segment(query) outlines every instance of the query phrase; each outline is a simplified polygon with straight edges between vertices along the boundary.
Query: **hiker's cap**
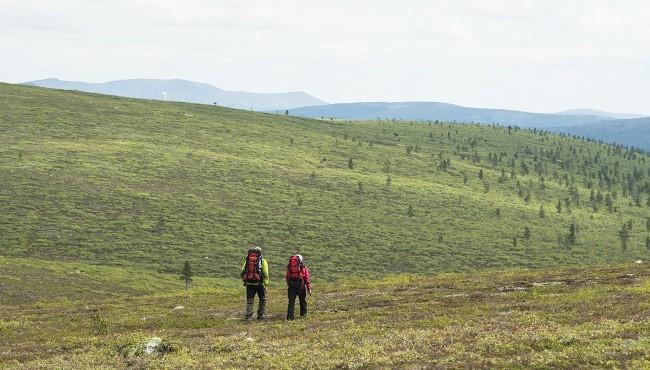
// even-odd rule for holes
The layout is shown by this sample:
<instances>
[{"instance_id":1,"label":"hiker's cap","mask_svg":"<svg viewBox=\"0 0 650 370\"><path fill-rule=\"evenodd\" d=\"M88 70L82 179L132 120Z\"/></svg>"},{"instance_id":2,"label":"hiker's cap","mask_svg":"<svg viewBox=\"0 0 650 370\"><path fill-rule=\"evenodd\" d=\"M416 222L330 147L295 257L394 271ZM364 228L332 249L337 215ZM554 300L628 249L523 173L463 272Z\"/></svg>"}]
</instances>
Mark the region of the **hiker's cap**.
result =
<instances>
[{"instance_id":1,"label":"hiker's cap","mask_svg":"<svg viewBox=\"0 0 650 370\"><path fill-rule=\"evenodd\" d=\"M303 263L303 258L301 254L296 254L296 256L300 263Z\"/></svg>"},{"instance_id":2,"label":"hiker's cap","mask_svg":"<svg viewBox=\"0 0 650 370\"><path fill-rule=\"evenodd\" d=\"M262 251L261 247L258 246L253 249L253 250L257 252L261 253Z\"/></svg>"}]
</instances>

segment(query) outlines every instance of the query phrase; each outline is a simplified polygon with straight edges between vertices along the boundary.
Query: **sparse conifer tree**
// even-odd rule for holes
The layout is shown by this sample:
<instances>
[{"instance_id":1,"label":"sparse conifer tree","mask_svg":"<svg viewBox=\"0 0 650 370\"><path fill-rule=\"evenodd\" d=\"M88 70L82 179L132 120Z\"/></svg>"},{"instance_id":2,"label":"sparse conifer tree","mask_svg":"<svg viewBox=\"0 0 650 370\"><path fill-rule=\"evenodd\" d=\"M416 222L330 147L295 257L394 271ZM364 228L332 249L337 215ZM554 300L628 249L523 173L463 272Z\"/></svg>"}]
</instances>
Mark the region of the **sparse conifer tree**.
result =
<instances>
[{"instance_id":1,"label":"sparse conifer tree","mask_svg":"<svg viewBox=\"0 0 650 370\"><path fill-rule=\"evenodd\" d=\"M613 199L610 193L607 193L605 197L605 202L609 213L612 213L613 211Z\"/></svg>"},{"instance_id":2,"label":"sparse conifer tree","mask_svg":"<svg viewBox=\"0 0 650 370\"><path fill-rule=\"evenodd\" d=\"M414 215L414 211L412 205L409 205L408 208L407 214L409 217L413 217Z\"/></svg>"},{"instance_id":3,"label":"sparse conifer tree","mask_svg":"<svg viewBox=\"0 0 650 370\"><path fill-rule=\"evenodd\" d=\"M627 250L628 244L628 243L630 236L629 230L626 224L624 224L619 231L618 234L621 243L621 247L623 250Z\"/></svg>"},{"instance_id":4,"label":"sparse conifer tree","mask_svg":"<svg viewBox=\"0 0 650 370\"><path fill-rule=\"evenodd\" d=\"M545 215L545 210L543 204L542 204L539 209L538 214L540 218L545 218L546 214Z\"/></svg>"},{"instance_id":5,"label":"sparse conifer tree","mask_svg":"<svg viewBox=\"0 0 650 370\"><path fill-rule=\"evenodd\" d=\"M349 158L348 163L348 167L349 169L353 169L354 168L353 159L351 158Z\"/></svg>"},{"instance_id":6,"label":"sparse conifer tree","mask_svg":"<svg viewBox=\"0 0 650 370\"><path fill-rule=\"evenodd\" d=\"M527 240L529 240L531 236L531 233L530 228L526 227L524 228L523 237Z\"/></svg>"},{"instance_id":7,"label":"sparse conifer tree","mask_svg":"<svg viewBox=\"0 0 650 370\"><path fill-rule=\"evenodd\" d=\"M187 260L186 261L182 270L180 278L182 280L184 280L186 290L188 289L191 284L193 275L194 275L190 264Z\"/></svg>"},{"instance_id":8,"label":"sparse conifer tree","mask_svg":"<svg viewBox=\"0 0 650 370\"><path fill-rule=\"evenodd\" d=\"M577 227L575 223L571 223L569 227L569 233L567 237L567 241L572 245L576 243L577 237Z\"/></svg>"}]
</instances>

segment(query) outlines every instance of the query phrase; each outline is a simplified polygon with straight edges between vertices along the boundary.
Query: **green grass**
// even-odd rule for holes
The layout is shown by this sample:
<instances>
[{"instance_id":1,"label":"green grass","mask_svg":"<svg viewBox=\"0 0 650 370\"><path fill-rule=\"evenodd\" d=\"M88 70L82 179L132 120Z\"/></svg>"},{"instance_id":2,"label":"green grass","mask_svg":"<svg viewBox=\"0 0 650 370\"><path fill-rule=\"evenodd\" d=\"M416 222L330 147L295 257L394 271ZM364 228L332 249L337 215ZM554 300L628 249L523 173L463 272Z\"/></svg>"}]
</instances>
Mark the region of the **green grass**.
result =
<instances>
[{"instance_id":1,"label":"green grass","mask_svg":"<svg viewBox=\"0 0 650 370\"><path fill-rule=\"evenodd\" d=\"M0 306L3 313L0 323L0 367L16 369L25 368L317 368L646 368L650 365L650 268L648 264L618 266L444 274L435 277L395 276L376 281L349 280L316 285L309 317L293 322L284 321L286 294L282 288L270 290L270 318L265 322L242 322L244 298L242 288L195 289L188 293L175 293L97 301L44 303L20 306ZM144 344L152 337L160 338L162 346L151 354L144 353Z\"/></svg>"},{"instance_id":2,"label":"green grass","mask_svg":"<svg viewBox=\"0 0 650 370\"><path fill-rule=\"evenodd\" d=\"M631 261L648 259L650 168L646 154L569 137L497 126L419 122L355 122L310 120L201 105L140 100L0 84L0 367L13 368L242 368L290 368L296 365L311 368L503 368L647 368L649 355L650 268ZM243 292L237 277L246 248L253 243L263 246L271 267L270 321L242 323ZM303 252L316 279L311 317L286 324L283 268L290 253ZM190 260L197 274L193 289L186 293L178 276L185 260ZM145 354L144 341L157 336L163 341L154 354ZM591 191L615 197L610 211L604 201L589 201ZM626 249L621 245L619 230L625 222L632 224ZM565 238L571 223L577 224L577 243L566 243ZM572 197L572 187L578 190L579 202ZM544 219L539 216L540 205L547 211Z\"/></svg>"},{"instance_id":3,"label":"green grass","mask_svg":"<svg viewBox=\"0 0 650 370\"><path fill-rule=\"evenodd\" d=\"M542 267L628 262L650 255L645 245L650 183L648 156L618 148L550 134L488 126L399 122L331 122L265 114L201 105L150 101L0 84L0 256L65 261L147 269L153 272L177 273L188 258L200 276L236 277L245 250L251 242L263 245L276 281L290 253L300 251L306 256L317 278L332 280L352 274L377 277L393 273L430 273L474 270L478 268ZM601 203L590 205L588 185L596 191L618 193L612 213ZM570 196L567 181L578 188L581 202L558 214L554 204ZM576 246L557 243L573 221L579 226ZM617 236L623 222L634 222L628 248L623 249ZM441 158L452 162L446 171L439 169ZM516 179L510 179L510 161L514 160ZM547 218L537 216L541 204L545 207ZM531 230L530 240L522 238L525 226ZM488 162L488 155L500 155L500 161ZM528 204L519 194L531 194ZM508 176L499 182L502 168ZM486 178L477 179L481 167ZM523 164L531 171L522 175ZM355 168L347 168L351 157ZM642 206L633 205L636 197ZM539 186L543 175L545 188Z\"/></svg>"},{"instance_id":4,"label":"green grass","mask_svg":"<svg viewBox=\"0 0 650 370\"><path fill-rule=\"evenodd\" d=\"M129 267L114 267L84 264L79 262L65 262L20 258L0 257L0 305L28 304L38 302L95 300L110 297L134 296L162 292L177 291L185 286L178 275L163 274ZM193 287L231 287L238 285L230 280L202 277L198 277L193 280Z\"/></svg>"}]
</instances>

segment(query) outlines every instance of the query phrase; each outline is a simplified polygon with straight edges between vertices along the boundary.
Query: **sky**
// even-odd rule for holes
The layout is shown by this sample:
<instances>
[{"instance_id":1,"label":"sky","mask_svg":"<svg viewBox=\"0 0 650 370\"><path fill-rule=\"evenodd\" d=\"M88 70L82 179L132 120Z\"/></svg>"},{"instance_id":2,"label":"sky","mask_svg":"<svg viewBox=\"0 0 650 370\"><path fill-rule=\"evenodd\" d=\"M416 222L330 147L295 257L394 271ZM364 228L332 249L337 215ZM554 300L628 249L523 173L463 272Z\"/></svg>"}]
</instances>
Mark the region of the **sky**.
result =
<instances>
[{"instance_id":1,"label":"sky","mask_svg":"<svg viewBox=\"0 0 650 370\"><path fill-rule=\"evenodd\" d=\"M130 78L178 78L209 83L224 89L263 92L304 91L329 102L376 101L441 101L469 106L547 112L586 107L616 112L650 113L650 4L645 0L429 0L322 0L263 0L124 0L102 1L76 0L0 0L0 81L15 83L51 77L68 80L96 82Z\"/></svg>"}]
</instances>

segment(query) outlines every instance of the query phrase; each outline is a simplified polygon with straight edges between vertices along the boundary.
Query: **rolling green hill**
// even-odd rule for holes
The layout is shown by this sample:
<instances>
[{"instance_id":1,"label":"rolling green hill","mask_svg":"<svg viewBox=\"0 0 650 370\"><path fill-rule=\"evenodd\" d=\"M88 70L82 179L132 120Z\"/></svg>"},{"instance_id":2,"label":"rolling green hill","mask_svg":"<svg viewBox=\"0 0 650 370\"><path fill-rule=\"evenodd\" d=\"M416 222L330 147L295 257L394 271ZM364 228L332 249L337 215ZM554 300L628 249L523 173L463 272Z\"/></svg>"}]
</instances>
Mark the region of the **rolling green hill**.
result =
<instances>
[{"instance_id":1,"label":"rolling green hill","mask_svg":"<svg viewBox=\"0 0 650 370\"><path fill-rule=\"evenodd\" d=\"M650 184L650 161L642 154L543 132L504 127L421 122L352 122L312 120L200 105L139 100L0 83L0 256L72 262L176 273L188 259L200 276L236 277L245 250L252 242L263 246L276 280L290 252L303 252L317 278L327 280L351 276L379 276L403 272L428 274L484 268L539 267L626 262L650 257L647 246ZM577 226L575 244L568 237L570 225Z\"/></svg>"}]
</instances>

